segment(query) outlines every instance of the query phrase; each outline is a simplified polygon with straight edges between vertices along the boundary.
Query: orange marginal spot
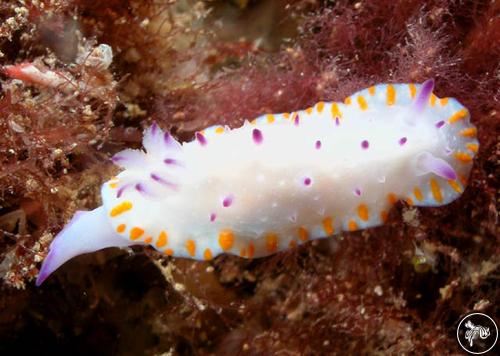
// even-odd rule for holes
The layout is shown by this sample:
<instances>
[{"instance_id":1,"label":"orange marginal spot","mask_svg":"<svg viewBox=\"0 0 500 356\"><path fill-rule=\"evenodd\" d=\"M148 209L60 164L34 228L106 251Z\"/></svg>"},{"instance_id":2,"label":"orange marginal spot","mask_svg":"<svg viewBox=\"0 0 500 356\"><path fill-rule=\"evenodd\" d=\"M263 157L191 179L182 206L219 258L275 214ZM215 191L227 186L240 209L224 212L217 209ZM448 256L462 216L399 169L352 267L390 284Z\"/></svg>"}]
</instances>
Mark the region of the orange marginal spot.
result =
<instances>
[{"instance_id":1,"label":"orange marginal spot","mask_svg":"<svg viewBox=\"0 0 500 356\"><path fill-rule=\"evenodd\" d=\"M113 182L109 184L109 187L113 189L114 189L118 187L118 183L117 182Z\"/></svg>"},{"instance_id":2,"label":"orange marginal spot","mask_svg":"<svg viewBox=\"0 0 500 356\"><path fill-rule=\"evenodd\" d=\"M441 203L443 199L440 186L439 185L437 181L433 178L431 178L430 181L430 186L432 194L435 200L439 203Z\"/></svg>"},{"instance_id":3,"label":"orange marginal spot","mask_svg":"<svg viewBox=\"0 0 500 356\"><path fill-rule=\"evenodd\" d=\"M358 106L359 104L360 109L364 111L368 109L368 105L364 97L360 95L357 98Z\"/></svg>"},{"instance_id":4,"label":"orange marginal spot","mask_svg":"<svg viewBox=\"0 0 500 356\"><path fill-rule=\"evenodd\" d=\"M248 253L247 251L248 258L253 258L255 252L255 248L253 242L250 242L248 246Z\"/></svg>"},{"instance_id":5,"label":"orange marginal spot","mask_svg":"<svg viewBox=\"0 0 500 356\"><path fill-rule=\"evenodd\" d=\"M414 203L412 199L410 198L412 197L407 197L405 200L407 204L411 206L415 204Z\"/></svg>"},{"instance_id":6,"label":"orange marginal spot","mask_svg":"<svg viewBox=\"0 0 500 356\"><path fill-rule=\"evenodd\" d=\"M208 248L207 247L204 251L203 256L206 261L207 259L207 261L212 259L213 257L211 250Z\"/></svg>"},{"instance_id":7,"label":"orange marginal spot","mask_svg":"<svg viewBox=\"0 0 500 356\"><path fill-rule=\"evenodd\" d=\"M298 232L299 239L304 242L308 240L309 238L309 234L306 228L302 227L299 227Z\"/></svg>"},{"instance_id":8,"label":"orange marginal spot","mask_svg":"<svg viewBox=\"0 0 500 356\"><path fill-rule=\"evenodd\" d=\"M188 241L187 239L185 246L188 253L191 257L193 257L195 256L196 248L196 242L190 239Z\"/></svg>"},{"instance_id":9,"label":"orange marginal spot","mask_svg":"<svg viewBox=\"0 0 500 356\"><path fill-rule=\"evenodd\" d=\"M435 106L437 98L436 95L435 95L432 93L429 99L430 106Z\"/></svg>"},{"instance_id":10,"label":"orange marginal spot","mask_svg":"<svg viewBox=\"0 0 500 356\"><path fill-rule=\"evenodd\" d=\"M358 227L356 221L351 219L350 221L349 219L348 226L348 230L350 231L354 231L358 229Z\"/></svg>"},{"instance_id":11,"label":"orange marginal spot","mask_svg":"<svg viewBox=\"0 0 500 356\"><path fill-rule=\"evenodd\" d=\"M389 84L387 85L386 94L386 104L389 106L391 106L395 104L396 100L396 92L393 86Z\"/></svg>"},{"instance_id":12,"label":"orange marginal spot","mask_svg":"<svg viewBox=\"0 0 500 356\"><path fill-rule=\"evenodd\" d=\"M129 201L125 201L117 205L110 211L110 215L111 217L115 217L131 209L132 209L133 206L131 202Z\"/></svg>"},{"instance_id":13,"label":"orange marginal spot","mask_svg":"<svg viewBox=\"0 0 500 356\"><path fill-rule=\"evenodd\" d=\"M464 186L467 185L467 179L468 181L467 177L463 176L465 175L458 174L459 180Z\"/></svg>"},{"instance_id":14,"label":"orange marginal spot","mask_svg":"<svg viewBox=\"0 0 500 356\"><path fill-rule=\"evenodd\" d=\"M380 215L381 221L385 223L388 219L388 214L387 212L383 210L384 211L381 211Z\"/></svg>"},{"instance_id":15,"label":"orange marginal spot","mask_svg":"<svg viewBox=\"0 0 500 356\"><path fill-rule=\"evenodd\" d=\"M458 193L462 193L462 188L456 181L452 180L449 180L447 181L451 188L457 192Z\"/></svg>"},{"instance_id":16,"label":"orange marginal spot","mask_svg":"<svg viewBox=\"0 0 500 356\"><path fill-rule=\"evenodd\" d=\"M333 224L333 219L330 217L326 217L322 222L323 228L327 236L333 235L334 231Z\"/></svg>"},{"instance_id":17,"label":"orange marginal spot","mask_svg":"<svg viewBox=\"0 0 500 356\"><path fill-rule=\"evenodd\" d=\"M445 97L446 98L442 98L438 101L440 101L440 105L443 106L447 105L447 104L449 100L449 98Z\"/></svg>"},{"instance_id":18,"label":"orange marginal spot","mask_svg":"<svg viewBox=\"0 0 500 356\"><path fill-rule=\"evenodd\" d=\"M337 118L341 118L342 117L342 113L340 111L337 103L332 103L331 109L332 117L333 119Z\"/></svg>"},{"instance_id":19,"label":"orange marginal spot","mask_svg":"<svg viewBox=\"0 0 500 356\"><path fill-rule=\"evenodd\" d=\"M270 233L266 235L266 246L267 252L272 253L273 253L277 251L278 243L278 235L274 233Z\"/></svg>"},{"instance_id":20,"label":"orange marginal spot","mask_svg":"<svg viewBox=\"0 0 500 356\"><path fill-rule=\"evenodd\" d=\"M133 227L130 231L130 238L131 240L135 240L142 236L144 234L144 230L138 227Z\"/></svg>"},{"instance_id":21,"label":"orange marginal spot","mask_svg":"<svg viewBox=\"0 0 500 356\"><path fill-rule=\"evenodd\" d=\"M165 251L164 249L164 253L169 256L172 256L174 252L172 249L166 249Z\"/></svg>"},{"instance_id":22,"label":"orange marginal spot","mask_svg":"<svg viewBox=\"0 0 500 356\"><path fill-rule=\"evenodd\" d=\"M283 117L286 119L288 119L290 117L290 113L283 113Z\"/></svg>"},{"instance_id":23,"label":"orange marginal spot","mask_svg":"<svg viewBox=\"0 0 500 356\"><path fill-rule=\"evenodd\" d=\"M219 233L219 244L224 251L231 249L234 243L234 235L232 231L232 230L227 229L225 230L221 230Z\"/></svg>"},{"instance_id":24,"label":"orange marginal spot","mask_svg":"<svg viewBox=\"0 0 500 356\"><path fill-rule=\"evenodd\" d=\"M165 231L161 231L158 237L156 244L157 247L160 248L166 245L168 241L167 242L168 237L166 232Z\"/></svg>"},{"instance_id":25,"label":"orange marginal spot","mask_svg":"<svg viewBox=\"0 0 500 356\"><path fill-rule=\"evenodd\" d=\"M459 132L461 133L459 133L462 137L466 137L475 138L477 134L477 130L475 127L471 127L466 129L465 129Z\"/></svg>"},{"instance_id":26,"label":"orange marginal spot","mask_svg":"<svg viewBox=\"0 0 500 356\"><path fill-rule=\"evenodd\" d=\"M461 109L453 114L448 120L448 124L452 124L463 119L467 117L468 113L466 109Z\"/></svg>"},{"instance_id":27,"label":"orange marginal spot","mask_svg":"<svg viewBox=\"0 0 500 356\"><path fill-rule=\"evenodd\" d=\"M466 145L467 149L475 153L478 152L478 145L473 143L467 143Z\"/></svg>"},{"instance_id":28,"label":"orange marginal spot","mask_svg":"<svg viewBox=\"0 0 500 356\"><path fill-rule=\"evenodd\" d=\"M472 156L467 153L461 152L457 152L452 156L458 160L464 163L468 163L472 161L473 160Z\"/></svg>"},{"instance_id":29,"label":"orange marginal spot","mask_svg":"<svg viewBox=\"0 0 500 356\"><path fill-rule=\"evenodd\" d=\"M267 122L269 123L273 123L275 120L275 119L274 115L270 114L269 114L265 117L267 118Z\"/></svg>"},{"instance_id":30,"label":"orange marginal spot","mask_svg":"<svg viewBox=\"0 0 500 356\"><path fill-rule=\"evenodd\" d=\"M318 113L321 113L323 111L325 103L324 105L324 102L318 102L316 106Z\"/></svg>"},{"instance_id":31,"label":"orange marginal spot","mask_svg":"<svg viewBox=\"0 0 500 356\"><path fill-rule=\"evenodd\" d=\"M313 110L313 108L311 107L309 107L305 110L307 114L311 114Z\"/></svg>"},{"instance_id":32,"label":"orange marginal spot","mask_svg":"<svg viewBox=\"0 0 500 356\"><path fill-rule=\"evenodd\" d=\"M295 248L297 245L297 241L295 240L291 240L289 243L289 248Z\"/></svg>"},{"instance_id":33,"label":"orange marginal spot","mask_svg":"<svg viewBox=\"0 0 500 356\"><path fill-rule=\"evenodd\" d=\"M368 91L371 96L375 95L375 90L376 92L375 86L370 86L368 89Z\"/></svg>"},{"instance_id":34,"label":"orange marginal spot","mask_svg":"<svg viewBox=\"0 0 500 356\"><path fill-rule=\"evenodd\" d=\"M220 134L224 133L224 131L225 131L223 127L220 126L215 129L215 133Z\"/></svg>"},{"instance_id":35,"label":"orange marginal spot","mask_svg":"<svg viewBox=\"0 0 500 356\"><path fill-rule=\"evenodd\" d=\"M119 224L116 229L117 232L119 233L123 233L126 229L126 225L124 224Z\"/></svg>"},{"instance_id":36,"label":"orange marginal spot","mask_svg":"<svg viewBox=\"0 0 500 356\"><path fill-rule=\"evenodd\" d=\"M422 201L423 199L423 195L421 191L418 187L414 187L414 194L416 198L418 201Z\"/></svg>"},{"instance_id":37,"label":"orange marginal spot","mask_svg":"<svg viewBox=\"0 0 500 356\"><path fill-rule=\"evenodd\" d=\"M350 105L352 102L351 97L348 97L344 99L344 104L346 105Z\"/></svg>"},{"instance_id":38,"label":"orange marginal spot","mask_svg":"<svg viewBox=\"0 0 500 356\"><path fill-rule=\"evenodd\" d=\"M146 244L150 244L152 241L153 240L151 236L147 236L149 237L146 237L144 241Z\"/></svg>"},{"instance_id":39,"label":"orange marginal spot","mask_svg":"<svg viewBox=\"0 0 500 356\"><path fill-rule=\"evenodd\" d=\"M358 207L358 215L360 219L364 221L368 221L369 217L368 207L364 204L360 204Z\"/></svg>"},{"instance_id":40,"label":"orange marginal spot","mask_svg":"<svg viewBox=\"0 0 500 356\"><path fill-rule=\"evenodd\" d=\"M389 193L387 197L388 200L391 205L393 205L397 202L398 198L397 198L396 194L393 193Z\"/></svg>"},{"instance_id":41,"label":"orange marginal spot","mask_svg":"<svg viewBox=\"0 0 500 356\"><path fill-rule=\"evenodd\" d=\"M240 249L240 254L239 252L240 257L246 257L246 250L244 247Z\"/></svg>"},{"instance_id":42,"label":"orange marginal spot","mask_svg":"<svg viewBox=\"0 0 500 356\"><path fill-rule=\"evenodd\" d=\"M409 84L410 96L411 98L415 98L416 94L416 86L413 84Z\"/></svg>"}]
</instances>

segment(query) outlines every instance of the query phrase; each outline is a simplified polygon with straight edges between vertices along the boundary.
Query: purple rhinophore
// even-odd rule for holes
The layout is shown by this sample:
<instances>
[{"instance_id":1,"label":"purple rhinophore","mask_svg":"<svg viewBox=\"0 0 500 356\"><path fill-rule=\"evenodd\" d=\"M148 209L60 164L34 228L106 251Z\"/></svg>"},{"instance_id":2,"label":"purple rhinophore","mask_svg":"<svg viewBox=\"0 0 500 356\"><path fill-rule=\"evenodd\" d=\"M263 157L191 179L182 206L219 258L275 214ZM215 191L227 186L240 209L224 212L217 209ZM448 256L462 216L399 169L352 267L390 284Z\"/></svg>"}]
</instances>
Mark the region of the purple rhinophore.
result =
<instances>
[{"instance_id":1,"label":"purple rhinophore","mask_svg":"<svg viewBox=\"0 0 500 356\"><path fill-rule=\"evenodd\" d=\"M210 220L211 222L215 221L216 217L216 214L215 213L211 213L210 216Z\"/></svg>"},{"instance_id":2,"label":"purple rhinophore","mask_svg":"<svg viewBox=\"0 0 500 356\"><path fill-rule=\"evenodd\" d=\"M336 126L339 126L340 125L340 121L338 116L337 118L336 116L335 121Z\"/></svg>"},{"instance_id":3,"label":"purple rhinophore","mask_svg":"<svg viewBox=\"0 0 500 356\"><path fill-rule=\"evenodd\" d=\"M202 146L205 146L207 143L207 141L205 137L202 133L198 132L197 131L195 135L197 140Z\"/></svg>"},{"instance_id":4,"label":"purple rhinophore","mask_svg":"<svg viewBox=\"0 0 500 356\"><path fill-rule=\"evenodd\" d=\"M401 146L405 144L407 142L407 138L406 137L402 137L399 141L399 145L401 145Z\"/></svg>"},{"instance_id":5,"label":"purple rhinophore","mask_svg":"<svg viewBox=\"0 0 500 356\"><path fill-rule=\"evenodd\" d=\"M224 198L222 202L223 207L228 207L232 205L233 201L233 197L232 196L228 196Z\"/></svg>"},{"instance_id":6,"label":"purple rhinophore","mask_svg":"<svg viewBox=\"0 0 500 356\"><path fill-rule=\"evenodd\" d=\"M457 180L457 175L454 169L446 160L436 157L429 153L424 153L419 160L419 165L423 168L424 173L431 172L435 174L440 177L450 180Z\"/></svg>"},{"instance_id":7,"label":"purple rhinophore","mask_svg":"<svg viewBox=\"0 0 500 356\"><path fill-rule=\"evenodd\" d=\"M427 79L421 86L414 104L415 111L418 113L423 111L428 103L434 87L434 80L432 79Z\"/></svg>"},{"instance_id":8,"label":"purple rhinophore","mask_svg":"<svg viewBox=\"0 0 500 356\"><path fill-rule=\"evenodd\" d=\"M294 125L297 126L299 125L300 119L298 114L297 113L294 119Z\"/></svg>"},{"instance_id":9,"label":"purple rhinophore","mask_svg":"<svg viewBox=\"0 0 500 356\"><path fill-rule=\"evenodd\" d=\"M305 177L303 181L304 185L309 186L312 182L311 178L309 177Z\"/></svg>"},{"instance_id":10,"label":"purple rhinophore","mask_svg":"<svg viewBox=\"0 0 500 356\"><path fill-rule=\"evenodd\" d=\"M361 143L362 150L363 149L368 149L369 147L369 142L367 140L363 140Z\"/></svg>"},{"instance_id":11,"label":"purple rhinophore","mask_svg":"<svg viewBox=\"0 0 500 356\"><path fill-rule=\"evenodd\" d=\"M262 132L258 129L253 129L252 133L253 141L257 144L261 144L263 141L263 137Z\"/></svg>"},{"instance_id":12,"label":"purple rhinophore","mask_svg":"<svg viewBox=\"0 0 500 356\"><path fill-rule=\"evenodd\" d=\"M322 144L321 145L321 141L319 140L317 140L315 144L315 148L318 149L320 149Z\"/></svg>"},{"instance_id":13,"label":"purple rhinophore","mask_svg":"<svg viewBox=\"0 0 500 356\"><path fill-rule=\"evenodd\" d=\"M360 196L361 196L361 189L357 188L356 187L354 191L355 195Z\"/></svg>"},{"instance_id":14,"label":"purple rhinophore","mask_svg":"<svg viewBox=\"0 0 500 356\"><path fill-rule=\"evenodd\" d=\"M440 121L435 124L436 128L438 128L438 129L445 125L445 121L441 121L443 120Z\"/></svg>"}]
</instances>

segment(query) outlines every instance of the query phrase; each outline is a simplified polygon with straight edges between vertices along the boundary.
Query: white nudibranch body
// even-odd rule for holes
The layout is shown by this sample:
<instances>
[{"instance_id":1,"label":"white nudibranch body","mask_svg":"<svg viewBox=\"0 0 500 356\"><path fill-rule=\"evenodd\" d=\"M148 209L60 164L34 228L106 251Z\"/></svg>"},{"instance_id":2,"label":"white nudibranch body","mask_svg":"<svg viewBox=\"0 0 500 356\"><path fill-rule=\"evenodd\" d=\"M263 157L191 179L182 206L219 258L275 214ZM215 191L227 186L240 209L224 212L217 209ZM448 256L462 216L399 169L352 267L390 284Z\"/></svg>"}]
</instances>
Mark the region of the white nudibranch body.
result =
<instances>
[{"instance_id":1,"label":"white nudibranch body","mask_svg":"<svg viewBox=\"0 0 500 356\"><path fill-rule=\"evenodd\" d=\"M144 150L125 150L113 156L113 162L124 169L119 175L102 186L103 206L87 213L79 212L53 242L37 281L38 285L63 263L74 256L107 247L147 244L168 255L208 260L222 253L228 253L250 258L265 256L313 239L331 236L342 231L353 231L383 224L392 205L400 199L417 206L437 206L449 203L463 192L478 146L475 127L470 123L468 111L454 98L437 98L432 92L433 80L421 84L380 84L355 93L342 103L319 103L303 111L264 115L233 130L223 126L213 126L197 133L193 141L181 144L155 124L144 132Z\"/></svg>"}]
</instances>

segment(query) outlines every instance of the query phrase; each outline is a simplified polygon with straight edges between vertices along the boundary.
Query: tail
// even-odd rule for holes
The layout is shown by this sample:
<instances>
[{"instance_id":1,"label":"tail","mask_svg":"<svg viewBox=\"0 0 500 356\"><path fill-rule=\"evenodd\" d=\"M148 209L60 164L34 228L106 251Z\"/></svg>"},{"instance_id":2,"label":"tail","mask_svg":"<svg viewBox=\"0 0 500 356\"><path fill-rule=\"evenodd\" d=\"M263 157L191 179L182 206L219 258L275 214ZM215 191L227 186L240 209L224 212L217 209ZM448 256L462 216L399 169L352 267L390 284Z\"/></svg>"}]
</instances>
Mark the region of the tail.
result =
<instances>
[{"instance_id":1,"label":"tail","mask_svg":"<svg viewBox=\"0 0 500 356\"><path fill-rule=\"evenodd\" d=\"M87 253L92 252L109 247L125 247L135 244L119 236L111 227L102 206L91 211L78 211L71 220L52 242L49 248L49 252L43 263L36 281L36 285L40 286L49 275L67 261L76 256Z\"/></svg>"}]
</instances>

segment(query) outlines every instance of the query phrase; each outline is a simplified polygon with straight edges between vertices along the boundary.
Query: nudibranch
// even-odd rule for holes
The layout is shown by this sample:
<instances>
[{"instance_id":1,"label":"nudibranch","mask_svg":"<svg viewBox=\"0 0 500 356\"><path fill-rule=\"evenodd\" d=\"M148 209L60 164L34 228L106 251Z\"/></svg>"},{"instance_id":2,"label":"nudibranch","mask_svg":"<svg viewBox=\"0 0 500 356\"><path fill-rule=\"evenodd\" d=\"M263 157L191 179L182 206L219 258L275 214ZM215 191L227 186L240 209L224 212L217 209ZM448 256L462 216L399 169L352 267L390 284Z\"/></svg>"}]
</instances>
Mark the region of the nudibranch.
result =
<instances>
[{"instance_id":1,"label":"nudibranch","mask_svg":"<svg viewBox=\"0 0 500 356\"><path fill-rule=\"evenodd\" d=\"M433 79L420 84L379 84L357 92L342 102L320 102L302 111L264 115L233 130L225 126L213 126L196 133L193 141L182 144L154 124L145 131L143 141L144 151L127 149L116 154L111 160L124 170L102 186L102 206L87 212L79 211L52 242L36 283L40 285L49 275L66 261L78 255L113 246L149 245L166 255L204 260L226 253L251 258L266 256L311 240L331 236L343 231L354 231L383 224L392 205L401 199L414 206L439 206L451 202L463 192L479 145L468 110L455 99L438 97L433 94Z\"/></svg>"}]
</instances>

